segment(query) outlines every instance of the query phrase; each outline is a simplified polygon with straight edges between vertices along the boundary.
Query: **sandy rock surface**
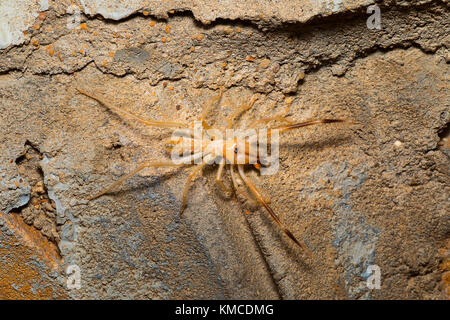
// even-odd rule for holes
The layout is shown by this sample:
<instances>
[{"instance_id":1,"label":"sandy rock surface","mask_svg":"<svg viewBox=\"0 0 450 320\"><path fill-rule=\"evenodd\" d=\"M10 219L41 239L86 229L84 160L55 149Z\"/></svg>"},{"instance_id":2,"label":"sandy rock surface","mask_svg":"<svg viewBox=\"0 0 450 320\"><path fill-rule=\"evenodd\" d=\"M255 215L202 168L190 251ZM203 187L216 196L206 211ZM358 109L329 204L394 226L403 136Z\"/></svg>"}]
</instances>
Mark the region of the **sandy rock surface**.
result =
<instances>
[{"instance_id":1,"label":"sandy rock surface","mask_svg":"<svg viewBox=\"0 0 450 320\"><path fill-rule=\"evenodd\" d=\"M0 298L206 299L442 299L450 296L449 133L449 1L385 1L378 4L381 11L381 29L369 29L367 8L376 1L243 1L96 1L6 1L0 2ZM77 87L101 96L112 103L141 117L163 121L192 121L199 118L203 106L223 88L221 103L208 115L207 121L219 124L238 107L256 95L258 101L237 123L244 127L256 119L280 115L289 107L288 120L301 121L313 118L342 118L354 120L354 124L314 126L281 134L279 173L265 177L249 167L247 173L271 200L271 206L286 226L315 253L310 258L286 237L264 211L231 194L224 193L215 182L215 167L206 167L192 185L183 219L179 218L182 191L190 169L180 168L147 168L110 193L90 202L85 200L146 160L169 160L165 142L172 130L148 127L109 111L94 100L80 94ZM382 276L379 290L366 286L375 265ZM223 182L232 185L227 171Z\"/></svg>"}]
</instances>

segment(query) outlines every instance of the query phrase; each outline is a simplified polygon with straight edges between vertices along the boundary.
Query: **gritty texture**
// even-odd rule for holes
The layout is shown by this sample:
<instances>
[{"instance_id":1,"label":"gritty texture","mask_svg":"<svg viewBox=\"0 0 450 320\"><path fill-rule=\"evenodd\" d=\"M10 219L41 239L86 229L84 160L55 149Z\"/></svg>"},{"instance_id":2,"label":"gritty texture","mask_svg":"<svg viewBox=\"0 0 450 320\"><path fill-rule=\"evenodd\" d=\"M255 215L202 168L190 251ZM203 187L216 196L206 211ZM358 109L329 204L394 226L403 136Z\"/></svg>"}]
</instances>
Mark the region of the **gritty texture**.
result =
<instances>
[{"instance_id":1,"label":"gritty texture","mask_svg":"<svg viewBox=\"0 0 450 320\"><path fill-rule=\"evenodd\" d=\"M444 299L450 297L449 142L449 10L447 1L381 1L381 30L368 29L366 8L375 1L225 1L64 1L29 1L26 5L7 0L0 4L0 261L0 298L193 299ZM181 220L179 216L181 193L189 171L182 168L146 169L110 193L90 202L85 200L146 160L170 159L162 139L170 138L171 130L146 127L107 110L95 101L79 94L75 87L84 88L133 113L155 120L189 121L198 119L203 105L223 88L223 99L206 120L220 124L232 111L255 95L259 100L238 122L242 127L256 119L281 114L289 107L289 120L300 121L318 117L352 119L354 124L314 126L281 135L280 170L276 175L264 176L248 167L247 173L272 201L271 206L296 237L301 238L315 254L311 259L277 228L265 211L239 196L225 193L214 183L215 169L207 166L191 186L188 205ZM67 267L78 265L82 284L78 290L68 287ZM366 284L373 264L381 270L381 289L370 289ZM229 175L225 174L225 184L230 185Z\"/></svg>"}]
</instances>

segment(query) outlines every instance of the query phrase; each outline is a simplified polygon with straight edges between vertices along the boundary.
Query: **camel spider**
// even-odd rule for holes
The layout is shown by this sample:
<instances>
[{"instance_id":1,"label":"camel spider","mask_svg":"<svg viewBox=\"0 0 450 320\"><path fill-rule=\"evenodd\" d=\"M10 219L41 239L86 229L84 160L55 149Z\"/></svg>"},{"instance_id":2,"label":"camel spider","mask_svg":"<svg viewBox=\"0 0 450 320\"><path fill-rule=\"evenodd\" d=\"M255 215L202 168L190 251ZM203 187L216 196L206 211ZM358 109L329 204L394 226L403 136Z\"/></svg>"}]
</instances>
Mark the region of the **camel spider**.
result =
<instances>
[{"instance_id":1,"label":"camel spider","mask_svg":"<svg viewBox=\"0 0 450 320\"><path fill-rule=\"evenodd\" d=\"M80 93L95 100L107 108L135 120L148 126L166 128L175 128L183 131L184 138L172 139L168 142L178 149L178 153L184 155L182 163L173 161L145 161L134 170L120 178L111 185L88 199L90 201L107 193L145 168L152 167L176 167L197 164L192 170L189 175L182 194L182 201L180 211L180 218L187 205L187 197L191 181L202 169L205 165L214 163L218 164L216 179L217 184L225 191L239 191L236 174L234 167L238 169L237 174L283 232L298 246L312 257L312 252L303 242L299 241L281 221L269 205L270 200L264 197L260 191L244 172L244 166L251 164L260 171L263 160L258 152L250 152L250 145L258 145L260 136L225 138L216 139L208 134L208 130L217 129L226 130L232 129L234 120L253 106L256 100L254 95L249 104L244 104L228 117L225 122L225 128L215 128L208 125L205 120L208 111L216 104L220 102L222 95L222 88L217 96L212 98L203 109L200 118L201 127L206 130L207 134L199 136L195 134L193 123L189 124L181 122L146 120L113 105L103 98L83 89L77 88ZM288 120L283 115L253 121L249 128L255 128L258 123L268 123L273 120L284 121L285 125L270 128L266 128L266 136L269 140L274 133L279 133L312 125L345 122L350 121L342 119L316 119L295 123ZM230 173L233 189L228 188L222 181L223 168L227 167ZM238 152L244 157L238 162ZM194 146L201 139L199 148ZM248 195L244 195L248 200L252 201Z\"/></svg>"}]
</instances>

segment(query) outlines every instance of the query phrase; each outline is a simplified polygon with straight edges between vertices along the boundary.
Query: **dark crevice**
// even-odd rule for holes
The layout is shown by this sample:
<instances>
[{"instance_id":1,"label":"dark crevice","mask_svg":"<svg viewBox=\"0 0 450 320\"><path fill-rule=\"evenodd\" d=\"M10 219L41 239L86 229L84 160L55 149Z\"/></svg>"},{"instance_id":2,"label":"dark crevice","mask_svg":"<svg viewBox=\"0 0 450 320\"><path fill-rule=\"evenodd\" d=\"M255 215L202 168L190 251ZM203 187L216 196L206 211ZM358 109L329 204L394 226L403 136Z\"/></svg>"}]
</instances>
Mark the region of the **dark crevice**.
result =
<instances>
[{"instance_id":1,"label":"dark crevice","mask_svg":"<svg viewBox=\"0 0 450 320\"><path fill-rule=\"evenodd\" d=\"M83 18L91 20L101 20L108 24L117 25L123 22L126 22L138 17L146 19L151 19L157 22L169 22L171 18L191 18L196 26L205 30L209 30L221 25L226 26L234 26L249 27L259 31L278 32L282 32L292 28L303 28L311 26L317 26L324 25L338 21L342 24L344 20L349 20L362 15L367 18L369 16L366 12L368 5L350 10L327 14L317 14L302 22L287 22L275 19L266 19L257 17L245 19L246 18L236 18L236 19L217 17L212 21L205 23L196 18L191 9L185 8L174 9L173 13L167 13L168 17L159 16L152 12L151 8L143 8L120 20L116 20L104 17L100 14L90 15L83 14ZM412 3L407 6L388 3L386 4L381 1L376 1L382 12L392 11L407 12L413 10L427 10L436 5L446 5L445 0L440 0L427 3L416 4ZM147 9L149 13L146 17L142 12Z\"/></svg>"},{"instance_id":2,"label":"dark crevice","mask_svg":"<svg viewBox=\"0 0 450 320\"><path fill-rule=\"evenodd\" d=\"M28 140L27 139L24 145L25 147L23 154L16 158L15 162L17 165L21 165L27 158L28 151L30 148L32 149L34 153L40 154L40 152L36 145L35 145L31 142ZM40 166L39 169L41 169Z\"/></svg>"},{"instance_id":3,"label":"dark crevice","mask_svg":"<svg viewBox=\"0 0 450 320\"><path fill-rule=\"evenodd\" d=\"M439 130L438 135L440 139L437 146L441 151L449 157L450 157L450 122L448 122Z\"/></svg>"},{"instance_id":4,"label":"dark crevice","mask_svg":"<svg viewBox=\"0 0 450 320\"><path fill-rule=\"evenodd\" d=\"M117 24L139 17L145 19L150 19L167 22L172 18L179 17L187 17L192 19L197 26L205 30L209 30L220 25L249 27L253 28L258 32L266 32L268 37L274 36L279 37L283 35L300 41L303 35L313 34L318 30L338 30L340 26L348 24L353 26L364 24L368 16L366 12L366 7L360 7L351 12L341 12L327 16L316 16L305 22L297 22L291 23L285 22L281 22L277 25L272 25L272 28L263 28L252 20L219 18L209 24L204 24L196 19L190 9L177 10L166 19L151 14L144 16L140 10L125 18L118 21L104 18L98 14L91 16L82 13L82 21L100 19L106 23ZM427 53L428 49L423 47L412 39L406 39L387 47L377 44L369 48L362 48L356 51L354 56L350 57L340 55L336 57L330 57L326 55L316 57L317 62L311 61L302 61L305 72L309 73L325 67L343 63L344 70L343 75L355 60L366 57L371 54L378 51L385 52L400 48L405 49L412 47L418 48L423 52ZM416 5L412 4L406 7L397 5L387 5L379 3L382 13L382 17L395 11L404 14L415 12L428 11L433 12L435 8L440 8L444 5L442 1ZM137 74L133 71L127 72L119 75L112 71L101 67L97 65L96 61L92 59L80 68L69 72L65 71L47 74L51 75L64 74L70 75L81 71L93 63L96 69L105 74L109 74L118 78L122 78L130 74ZM156 79L155 84L165 80L175 81L185 79L187 75L181 75L176 79ZM148 79L149 77L145 75L137 78L142 79ZM385 27L381 30L380 36L387 36L382 33ZM382 24L386 21L382 18ZM205 86L210 87L206 82ZM22 69L17 71L24 72ZM46 73L38 73L42 75Z\"/></svg>"},{"instance_id":5,"label":"dark crevice","mask_svg":"<svg viewBox=\"0 0 450 320\"><path fill-rule=\"evenodd\" d=\"M450 138L450 122L447 122L441 130L439 130L438 135L439 136L441 140Z\"/></svg>"},{"instance_id":6,"label":"dark crevice","mask_svg":"<svg viewBox=\"0 0 450 320\"><path fill-rule=\"evenodd\" d=\"M55 203L49 197L47 188L44 182L44 173L40 165L43 156L37 145L29 140L24 143L24 152L15 160L20 176L20 183L27 182L31 187L30 200L22 206L11 210L11 213L18 214L26 224L32 226L41 232L41 234L54 244L59 254L58 243L60 240L59 233L60 229L56 220L57 215Z\"/></svg>"}]
</instances>

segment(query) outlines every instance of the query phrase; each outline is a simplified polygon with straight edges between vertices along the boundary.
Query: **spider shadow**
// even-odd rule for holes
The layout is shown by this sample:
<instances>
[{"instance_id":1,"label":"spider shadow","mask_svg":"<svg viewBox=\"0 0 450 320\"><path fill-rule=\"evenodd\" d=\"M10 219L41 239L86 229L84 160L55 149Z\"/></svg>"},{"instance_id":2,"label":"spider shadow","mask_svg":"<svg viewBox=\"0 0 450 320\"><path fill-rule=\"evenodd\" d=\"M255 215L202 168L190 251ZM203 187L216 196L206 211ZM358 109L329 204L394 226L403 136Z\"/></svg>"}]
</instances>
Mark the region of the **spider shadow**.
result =
<instances>
[{"instance_id":1,"label":"spider shadow","mask_svg":"<svg viewBox=\"0 0 450 320\"><path fill-rule=\"evenodd\" d=\"M283 244L282 246L285 250L288 258L299 267L301 271L310 273L314 272L314 268L313 268L311 263L308 263L308 260L315 259L308 256L309 255L300 248L290 239L284 233L273 221L268 214L263 214L267 212L261 207L259 211L265 211L261 215L262 223L270 228L270 236L273 241L279 243Z\"/></svg>"},{"instance_id":2,"label":"spider shadow","mask_svg":"<svg viewBox=\"0 0 450 320\"><path fill-rule=\"evenodd\" d=\"M312 263L317 259L317 255L313 258L310 257L293 243L272 220L268 214L261 214L263 222L266 226L270 226L271 232L271 237L280 243L283 243L288 257L290 258L292 262L296 263L302 271L313 273ZM289 147L289 154L294 150L297 154L301 154L303 152L312 152L318 149L326 149L328 148L346 145L354 138L348 133L340 136L322 137L314 141L280 143L280 145ZM266 213L264 209L260 208L265 213ZM313 248L309 248L313 251Z\"/></svg>"},{"instance_id":3,"label":"spider shadow","mask_svg":"<svg viewBox=\"0 0 450 320\"><path fill-rule=\"evenodd\" d=\"M120 190L111 191L105 194L109 196L128 195L140 190L151 187L157 186L162 182L178 174L182 170L186 168L181 167L169 172L164 173L160 175L152 175L150 181L148 181L148 177L140 177L136 179L136 177L131 177L129 181L136 180L141 180L137 182L133 182L131 187L123 188L123 186L127 183L126 181L120 186L116 187Z\"/></svg>"},{"instance_id":4,"label":"spider shadow","mask_svg":"<svg viewBox=\"0 0 450 320\"><path fill-rule=\"evenodd\" d=\"M348 133L340 136L335 137L337 136L322 137L319 139L311 141L295 142L296 141L288 142L281 142L279 147L289 147L290 149L294 149L297 153L318 151L316 150L321 149L325 149L337 147L342 146L347 144L354 138Z\"/></svg>"}]
</instances>

